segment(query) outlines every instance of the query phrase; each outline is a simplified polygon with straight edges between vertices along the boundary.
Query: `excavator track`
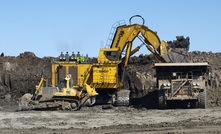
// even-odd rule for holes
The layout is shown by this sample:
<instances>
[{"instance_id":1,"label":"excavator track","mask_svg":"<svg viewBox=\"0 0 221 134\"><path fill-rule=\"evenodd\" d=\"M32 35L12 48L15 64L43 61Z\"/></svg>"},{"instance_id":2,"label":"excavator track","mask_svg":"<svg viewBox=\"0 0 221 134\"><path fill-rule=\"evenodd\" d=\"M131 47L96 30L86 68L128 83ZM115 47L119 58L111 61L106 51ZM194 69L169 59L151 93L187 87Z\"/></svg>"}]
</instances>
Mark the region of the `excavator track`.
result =
<instances>
[{"instance_id":1,"label":"excavator track","mask_svg":"<svg viewBox=\"0 0 221 134\"><path fill-rule=\"evenodd\" d=\"M116 94L115 100L114 104L117 106L129 106L130 102L130 90L123 89L123 90L118 91Z\"/></svg>"}]
</instances>

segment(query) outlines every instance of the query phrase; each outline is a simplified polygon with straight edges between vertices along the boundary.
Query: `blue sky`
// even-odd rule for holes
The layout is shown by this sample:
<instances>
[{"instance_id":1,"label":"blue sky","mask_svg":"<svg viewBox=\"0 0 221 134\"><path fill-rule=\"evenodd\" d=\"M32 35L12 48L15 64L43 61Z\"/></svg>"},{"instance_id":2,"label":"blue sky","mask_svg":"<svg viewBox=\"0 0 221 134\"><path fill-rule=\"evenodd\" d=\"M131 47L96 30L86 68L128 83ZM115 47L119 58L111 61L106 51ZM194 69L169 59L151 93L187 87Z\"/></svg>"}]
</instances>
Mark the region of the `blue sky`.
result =
<instances>
[{"instance_id":1,"label":"blue sky","mask_svg":"<svg viewBox=\"0 0 221 134\"><path fill-rule=\"evenodd\" d=\"M93 57L97 57L100 48L105 46L112 24L119 20L125 20L127 24L130 17L137 14L141 15L145 20L145 25L154 31L156 31L161 40L169 41L170 40L175 40L178 35L190 36L190 51L194 51L196 50L210 52L220 52L221 48L220 38L221 40L221 0L215 0L211 1L207 0L135 0L112 0L108 1L102 0L33 0L0 0L0 52L4 52L8 56L16 56L26 51L34 52L38 57L51 56L55 57L59 55L61 51L70 53L80 51L83 55L87 54ZM150 52L143 47L139 53L148 54ZM141 21L135 18L134 22L138 23ZM134 44L134 46L140 45L140 42Z\"/></svg>"}]
</instances>

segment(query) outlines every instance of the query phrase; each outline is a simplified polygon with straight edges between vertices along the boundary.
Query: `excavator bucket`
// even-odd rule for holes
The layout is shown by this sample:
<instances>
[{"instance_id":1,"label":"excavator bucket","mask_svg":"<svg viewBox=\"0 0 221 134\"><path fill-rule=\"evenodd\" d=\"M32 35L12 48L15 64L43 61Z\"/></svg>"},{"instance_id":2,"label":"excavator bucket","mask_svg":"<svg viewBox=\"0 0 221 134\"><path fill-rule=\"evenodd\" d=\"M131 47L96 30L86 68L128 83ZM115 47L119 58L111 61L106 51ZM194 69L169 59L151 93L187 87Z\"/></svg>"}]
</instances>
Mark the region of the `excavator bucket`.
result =
<instances>
[{"instance_id":1,"label":"excavator bucket","mask_svg":"<svg viewBox=\"0 0 221 134\"><path fill-rule=\"evenodd\" d=\"M188 51L189 51L190 39L191 38L187 37L186 38L183 36L176 36L176 40L171 41L167 41L168 47L172 49L171 50L168 54L168 56L173 63L176 63L183 62L183 61L187 55Z\"/></svg>"}]
</instances>

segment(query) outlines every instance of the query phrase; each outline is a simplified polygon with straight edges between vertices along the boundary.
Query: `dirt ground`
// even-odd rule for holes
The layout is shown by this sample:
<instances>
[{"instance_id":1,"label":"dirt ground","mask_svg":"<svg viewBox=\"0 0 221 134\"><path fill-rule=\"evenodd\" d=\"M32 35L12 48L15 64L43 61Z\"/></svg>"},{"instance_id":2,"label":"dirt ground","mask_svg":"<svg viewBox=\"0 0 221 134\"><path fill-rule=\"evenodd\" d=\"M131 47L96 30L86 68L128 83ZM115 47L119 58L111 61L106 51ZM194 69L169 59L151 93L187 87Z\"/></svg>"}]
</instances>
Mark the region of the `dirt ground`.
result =
<instances>
[{"instance_id":1,"label":"dirt ground","mask_svg":"<svg viewBox=\"0 0 221 134\"><path fill-rule=\"evenodd\" d=\"M208 62L211 67L211 79L209 79L209 86L207 90L207 99L208 109L170 109L164 110L150 109L149 104L156 105L150 102L155 99L150 97L152 86L155 85L154 73L152 66L156 59L151 55L141 55L138 57L131 57L125 78L130 80L131 92L135 95L131 97L134 99L141 96L139 108L127 107L112 107L108 109L102 109L102 106L84 107L79 111L27 111L15 112L17 108L17 100L25 93L32 92L35 90L35 86L39 81L42 74L44 74L50 80L51 68L51 62L54 58L50 57L37 58L34 53L28 52L23 53L16 57L7 56L5 57L0 57L0 133L9 134L33 134L37 133L56 134L62 134L77 133L81 134L85 133L108 134L136 133L141 134L145 133L156 134L193 134L198 133L202 134L215 133L221 133L221 61L221 53L203 52L194 51L196 52L189 52L186 62ZM143 103L148 102L148 106Z\"/></svg>"},{"instance_id":2,"label":"dirt ground","mask_svg":"<svg viewBox=\"0 0 221 134\"><path fill-rule=\"evenodd\" d=\"M15 112L10 108L0 111L0 133L9 134L33 134L37 133L56 134L67 134L71 133L86 134L84 133L101 134L105 133L108 134L118 134L127 133L132 134L136 133L141 134L145 133L156 134L193 134L198 133L202 134L213 133L221 133L221 107L218 107L206 109L170 109L166 110L148 109L137 109L130 107L113 107L109 109L102 109L102 106L95 106L93 107L84 107L79 111L29 111Z\"/></svg>"}]
</instances>

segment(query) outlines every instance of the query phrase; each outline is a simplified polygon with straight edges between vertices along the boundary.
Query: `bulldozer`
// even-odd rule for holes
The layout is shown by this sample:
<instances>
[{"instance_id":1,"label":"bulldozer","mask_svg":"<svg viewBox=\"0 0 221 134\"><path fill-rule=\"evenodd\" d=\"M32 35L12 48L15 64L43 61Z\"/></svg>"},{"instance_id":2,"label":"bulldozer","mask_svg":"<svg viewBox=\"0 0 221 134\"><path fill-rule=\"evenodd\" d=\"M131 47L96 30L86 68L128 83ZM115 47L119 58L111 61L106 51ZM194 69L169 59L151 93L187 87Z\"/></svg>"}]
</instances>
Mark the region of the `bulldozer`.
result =
<instances>
[{"instance_id":1,"label":"bulldozer","mask_svg":"<svg viewBox=\"0 0 221 134\"><path fill-rule=\"evenodd\" d=\"M53 61L51 71L51 86L45 87L42 86L44 79L42 79L37 87L34 95L28 94L30 95L25 94L19 101L19 110L28 109L32 109L54 107L62 107L62 109L73 109L77 110L86 103L91 106L95 104L111 104L117 106L130 106L130 91L128 83L124 80L125 68L128 66L129 58L137 52L138 52L141 47L145 46L149 52L151 52L160 62L164 63L181 62L184 57L185 57L186 53L185 49L170 47L165 41L161 41L157 35L157 33L145 26L145 21L143 17L139 15L130 17L128 26L124 21L119 21L114 24L109 35L106 47L100 49L97 59L97 62L93 63L81 62L74 60L63 60ZM138 17L142 19L143 23L141 24L132 24L131 21L134 17ZM142 43L133 49L133 43L136 38ZM39 107L40 104L44 106Z\"/></svg>"},{"instance_id":2,"label":"bulldozer","mask_svg":"<svg viewBox=\"0 0 221 134\"><path fill-rule=\"evenodd\" d=\"M98 95L94 88L91 88L87 86L89 85L84 85L87 87L79 91L77 90L73 87L71 87L71 74L67 74L63 82L65 82L66 83L62 83L64 87L43 87L43 86L46 81L42 75L40 82L36 87L36 92L32 95L28 93L22 96L19 100L18 111L25 110L47 109L54 109L69 110L73 110L75 111L80 109L82 105L87 104L86 101L88 101L88 98L91 97Z\"/></svg>"}]
</instances>

